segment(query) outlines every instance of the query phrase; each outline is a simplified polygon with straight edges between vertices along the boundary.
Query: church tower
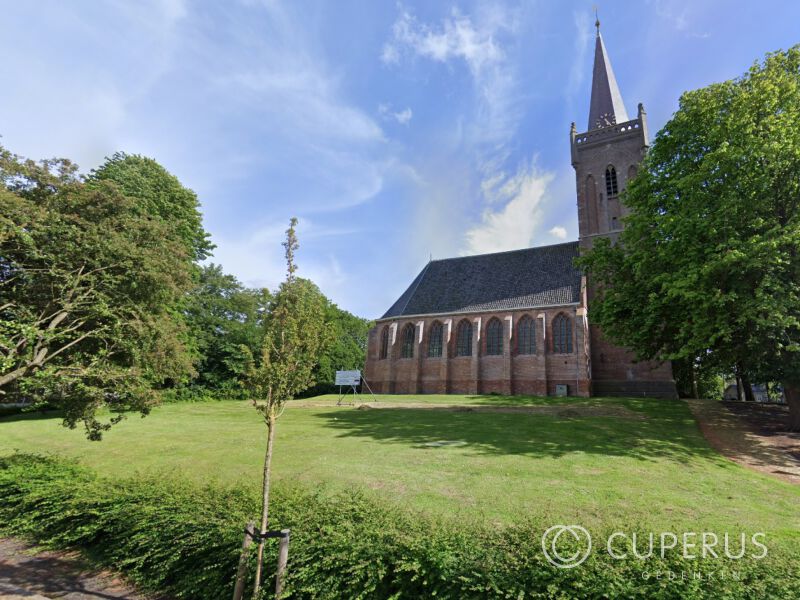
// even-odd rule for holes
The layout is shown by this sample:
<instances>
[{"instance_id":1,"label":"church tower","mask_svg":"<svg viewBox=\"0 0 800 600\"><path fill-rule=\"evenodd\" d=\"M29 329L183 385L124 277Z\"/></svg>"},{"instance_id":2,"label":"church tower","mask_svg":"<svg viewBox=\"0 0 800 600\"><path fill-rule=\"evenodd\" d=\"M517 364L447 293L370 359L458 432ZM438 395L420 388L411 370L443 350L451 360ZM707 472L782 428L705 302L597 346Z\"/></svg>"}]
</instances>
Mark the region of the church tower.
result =
<instances>
[{"instance_id":1,"label":"church tower","mask_svg":"<svg viewBox=\"0 0 800 600\"><path fill-rule=\"evenodd\" d=\"M629 119L600 31L599 19L595 24L597 28L588 126L584 133L578 133L574 121L570 129L571 159L576 175L580 251L589 250L597 237L609 237L615 242L623 227L623 218L629 213L620 196L628 182L636 173L648 147L648 134L646 116L642 103L638 104L636 119ZM591 342L590 365L593 395L676 396L670 363L635 362L632 354L607 342L596 325L591 325L591 309L594 292L590 279L586 284L584 300L588 305L589 337Z\"/></svg>"},{"instance_id":2,"label":"church tower","mask_svg":"<svg viewBox=\"0 0 800 600\"><path fill-rule=\"evenodd\" d=\"M588 127L585 133L577 133L574 122L570 130L572 164L576 172L578 201L579 239L582 250L591 248L594 239L599 236L606 236L615 239L622 228L622 218L628 213L620 200L620 193L624 190L627 180L634 176L648 146L648 140L646 116L642 104L638 105L637 117L629 120L597 21L597 29Z\"/></svg>"}]
</instances>

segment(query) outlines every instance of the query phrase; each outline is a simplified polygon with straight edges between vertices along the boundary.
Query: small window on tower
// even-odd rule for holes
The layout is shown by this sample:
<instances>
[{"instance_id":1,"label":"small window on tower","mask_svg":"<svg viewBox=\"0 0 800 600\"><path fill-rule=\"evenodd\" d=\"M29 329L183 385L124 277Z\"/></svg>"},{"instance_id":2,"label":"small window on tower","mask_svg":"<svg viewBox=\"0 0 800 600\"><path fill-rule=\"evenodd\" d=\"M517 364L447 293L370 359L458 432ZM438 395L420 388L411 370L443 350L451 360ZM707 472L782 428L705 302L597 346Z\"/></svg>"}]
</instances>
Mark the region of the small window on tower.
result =
<instances>
[{"instance_id":1,"label":"small window on tower","mask_svg":"<svg viewBox=\"0 0 800 600\"><path fill-rule=\"evenodd\" d=\"M618 184L616 171L613 166L608 166L605 175L607 196L618 196Z\"/></svg>"}]
</instances>

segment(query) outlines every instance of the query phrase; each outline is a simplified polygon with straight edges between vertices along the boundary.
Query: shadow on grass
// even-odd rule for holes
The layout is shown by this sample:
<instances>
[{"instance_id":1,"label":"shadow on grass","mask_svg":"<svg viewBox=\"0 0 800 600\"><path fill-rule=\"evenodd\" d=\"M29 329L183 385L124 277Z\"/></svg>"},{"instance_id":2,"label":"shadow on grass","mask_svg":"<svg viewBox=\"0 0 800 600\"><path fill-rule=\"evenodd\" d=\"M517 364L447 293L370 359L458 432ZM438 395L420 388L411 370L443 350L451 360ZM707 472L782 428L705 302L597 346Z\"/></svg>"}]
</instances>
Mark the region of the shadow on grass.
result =
<instances>
[{"instance_id":1,"label":"shadow on grass","mask_svg":"<svg viewBox=\"0 0 800 600\"><path fill-rule=\"evenodd\" d=\"M340 437L368 438L381 442L404 444L434 452L448 452L451 446L486 455L522 455L534 457L559 457L572 453L582 453L650 460L669 459L684 462L697 458L724 460L704 439L685 402L636 399L617 400L618 404L643 415L642 420L601 416L582 416L577 412L568 416L509 413L471 413L467 411L453 411L407 408L386 408L370 410L348 410L317 412L314 416L325 421L325 425L338 431ZM440 444L436 442L458 442Z\"/></svg>"},{"instance_id":2,"label":"shadow on grass","mask_svg":"<svg viewBox=\"0 0 800 600\"><path fill-rule=\"evenodd\" d=\"M601 404L607 399L596 397L582 397L564 396L560 397L550 396L531 396L477 395L470 395L466 397L472 404L482 406L556 406L566 404L572 404L592 406Z\"/></svg>"},{"instance_id":3,"label":"shadow on grass","mask_svg":"<svg viewBox=\"0 0 800 600\"><path fill-rule=\"evenodd\" d=\"M47 409L45 410L32 410L4 415L0 414L0 425L7 422L28 421L37 421L44 420L63 419L64 415L63 411L52 409Z\"/></svg>"}]
</instances>

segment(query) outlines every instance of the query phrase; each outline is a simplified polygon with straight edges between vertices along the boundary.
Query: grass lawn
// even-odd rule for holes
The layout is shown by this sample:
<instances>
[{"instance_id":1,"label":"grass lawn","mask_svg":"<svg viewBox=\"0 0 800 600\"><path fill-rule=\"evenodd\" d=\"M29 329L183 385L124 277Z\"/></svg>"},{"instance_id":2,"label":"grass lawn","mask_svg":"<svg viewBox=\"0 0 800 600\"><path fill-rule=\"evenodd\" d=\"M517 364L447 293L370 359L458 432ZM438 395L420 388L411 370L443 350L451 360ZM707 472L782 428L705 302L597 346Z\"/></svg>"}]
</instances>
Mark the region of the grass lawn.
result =
<instances>
[{"instance_id":1,"label":"grass lawn","mask_svg":"<svg viewBox=\"0 0 800 600\"><path fill-rule=\"evenodd\" d=\"M588 527L618 527L636 523L656 531L768 532L768 539L800 540L800 488L742 468L720 456L705 443L685 402L648 399L592 399L473 396L403 396L377 397L388 408L362 409L335 406L336 395L294 402L279 421L273 471L278 484L322 484L332 491L354 486L413 509L469 519L506 523L533 517L551 523L578 523ZM86 442L82 432L65 430L55 416L29 415L0 418L0 455L23 450L73 457L109 476L127 476L138 471L258 487L266 429L253 408L244 402L164 404L144 419L132 416L106 434L103 442ZM529 406L540 412L486 412L491 406ZM436 408L437 404L478 406L479 410ZM610 416L592 408L617 411Z\"/></svg>"}]
</instances>

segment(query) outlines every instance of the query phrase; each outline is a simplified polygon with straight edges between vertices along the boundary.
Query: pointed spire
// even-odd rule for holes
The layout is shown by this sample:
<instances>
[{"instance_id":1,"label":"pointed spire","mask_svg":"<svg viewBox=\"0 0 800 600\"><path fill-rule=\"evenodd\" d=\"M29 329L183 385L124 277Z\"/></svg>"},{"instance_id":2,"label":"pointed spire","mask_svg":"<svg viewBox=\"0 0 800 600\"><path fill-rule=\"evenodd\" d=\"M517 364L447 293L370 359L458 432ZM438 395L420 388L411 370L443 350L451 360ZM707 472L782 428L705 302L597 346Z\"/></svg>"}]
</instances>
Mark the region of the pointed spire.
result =
<instances>
[{"instance_id":1,"label":"pointed spire","mask_svg":"<svg viewBox=\"0 0 800 600\"><path fill-rule=\"evenodd\" d=\"M627 114L600 31L600 23L597 14L595 25L597 29L591 98L588 129L591 130L607 126L616 123L621 123L628 120Z\"/></svg>"}]
</instances>

